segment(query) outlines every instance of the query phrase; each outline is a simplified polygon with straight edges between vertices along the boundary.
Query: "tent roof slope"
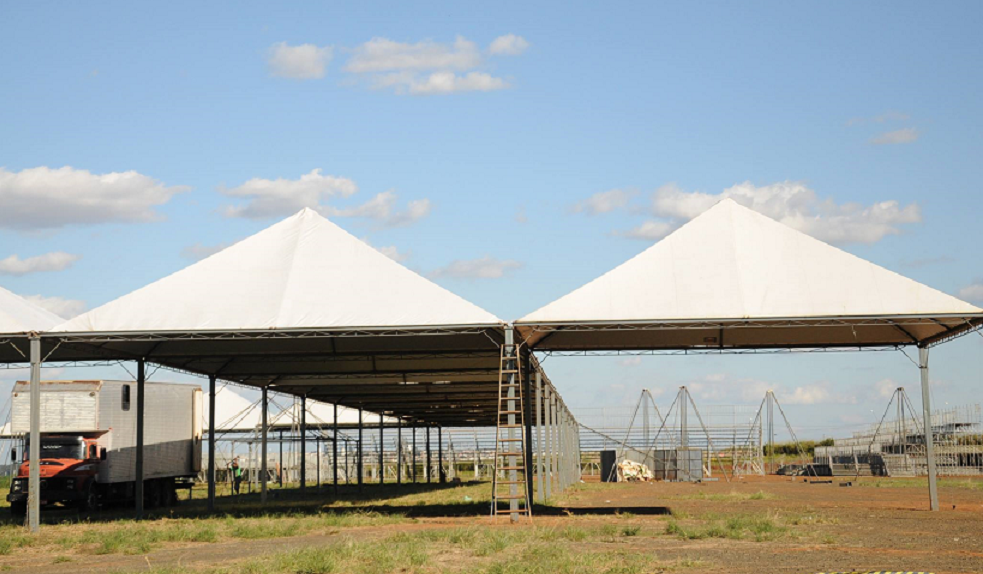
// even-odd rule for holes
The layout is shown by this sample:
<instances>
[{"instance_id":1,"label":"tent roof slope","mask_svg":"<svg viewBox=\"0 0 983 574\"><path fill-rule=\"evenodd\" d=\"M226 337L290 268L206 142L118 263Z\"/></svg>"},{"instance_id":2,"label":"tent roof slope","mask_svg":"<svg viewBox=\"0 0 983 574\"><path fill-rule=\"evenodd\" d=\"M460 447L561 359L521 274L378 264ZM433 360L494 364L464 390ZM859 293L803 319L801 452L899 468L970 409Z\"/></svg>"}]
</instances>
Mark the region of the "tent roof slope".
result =
<instances>
[{"instance_id":1,"label":"tent roof slope","mask_svg":"<svg viewBox=\"0 0 983 574\"><path fill-rule=\"evenodd\" d=\"M387 257L312 210L306 209L220 252L160 280L55 327L54 331L66 333L113 332L179 332L412 327L500 325L502 320L428 280Z\"/></svg>"},{"instance_id":2,"label":"tent roof slope","mask_svg":"<svg viewBox=\"0 0 983 574\"><path fill-rule=\"evenodd\" d=\"M637 256L582 287L515 322L528 335L531 326L551 326L561 330L578 324L602 331L604 325L707 323L737 327L742 323L782 323L792 337L763 337L760 333L747 339L731 339L730 343L742 346L778 346L782 344L915 344L983 318L983 310L834 247L730 200L725 199ZM794 330L818 325L833 326L853 322L852 330L879 322L883 329L867 338L838 333L830 336L798 338ZM653 344L655 348L701 346L676 340ZM714 345L725 345L715 334L695 341ZM909 329L898 322L885 322L883 318L909 318ZM550 335L552 345L566 337Z\"/></svg>"},{"instance_id":3,"label":"tent roof slope","mask_svg":"<svg viewBox=\"0 0 983 574\"><path fill-rule=\"evenodd\" d=\"M32 331L46 331L63 322L62 318L31 302L5 289L0 288L0 333L24 333Z\"/></svg>"}]
</instances>

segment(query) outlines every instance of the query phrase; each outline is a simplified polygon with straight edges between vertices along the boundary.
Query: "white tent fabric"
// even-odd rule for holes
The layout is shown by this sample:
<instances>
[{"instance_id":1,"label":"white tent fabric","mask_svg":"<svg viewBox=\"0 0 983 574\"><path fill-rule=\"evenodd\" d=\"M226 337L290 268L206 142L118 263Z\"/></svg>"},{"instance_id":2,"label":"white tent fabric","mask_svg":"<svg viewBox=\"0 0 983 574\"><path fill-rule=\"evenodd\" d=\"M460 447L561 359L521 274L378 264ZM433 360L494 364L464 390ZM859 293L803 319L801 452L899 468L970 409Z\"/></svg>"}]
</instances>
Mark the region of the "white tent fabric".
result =
<instances>
[{"instance_id":1,"label":"white tent fabric","mask_svg":"<svg viewBox=\"0 0 983 574\"><path fill-rule=\"evenodd\" d=\"M942 320L936 325L913 325L908 336L891 327L892 337L875 336L868 341L841 331L833 335L834 343L914 342L981 315L983 310L831 246L730 200L725 199L637 256L595 280L515 322L528 335L532 325L553 325L562 330L566 325L696 322L716 323L794 319L803 327L802 320L896 317L925 317ZM665 347L723 343L713 333L694 342L666 341L655 346ZM760 345L779 344L782 340L769 340L760 334L730 341L735 344ZM558 333L548 341L555 346L565 339L571 347L579 346ZM807 344L818 340L792 337L791 341ZM529 336L532 343L545 338L544 332Z\"/></svg>"},{"instance_id":2,"label":"white tent fabric","mask_svg":"<svg viewBox=\"0 0 983 574\"><path fill-rule=\"evenodd\" d=\"M257 402L249 400L227 386L219 389L216 394L216 434L258 432L261 427L261 408ZM328 427L333 426L334 410L333 405L317 401L308 400L307 405L307 425L312 428L319 426ZM290 404L284 409L269 415L268 425L270 429L288 429L299 425L299 404L294 404L291 397ZM338 406L338 425L344 429L358 426L358 410L342 406ZM370 428L378 424L378 414L363 411L363 419L365 426ZM209 411L204 408L203 419L203 428L209 428ZM397 421L391 417L384 417L385 425L395 425ZM272 399L275 404L278 399Z\"/></svg>"},{"instance_id":3,"label":"white tent fabric","mask_svg":"<svg viewBox=\"0 0 983 574\"><path fill-rule=\"evenodd\" d=\"M32 331L46 331L65 321L64 319L29 301L7 290L0 287L0 333L24 333Z\"/></svg>"},{"instance_id":4,"label":"white tent fabric","mask_svg":"<svg viewBox=\"0 0 983 574\"><path fill-rule=\"evenodd\" d=\"M308 401L306 422L309 427L328 427L333 425L333 405L316 401ZM298 426L300 421L300 404L290 404L290 406L271 417L271 425L280 428L287 428ZM358 423L358 409L338 406L338 426L347 428L356 427ZM363 425L367 428L377 427L379 422L379 414L367 411L362 411ZM397 419L387 416L382 418L386 426L397 424Z\"/></svg>"},{"instance_id":5,"label":"white tent fabric","mask_svg":"<svg viewBox=\"0 0 983 574\"><path fill-rule=\"evenodd\" d=\"M245 398L227 386L218 390L215 397L216 423L216 433L233 432L242 432L253 431L261 426L261 409L258 404ZM203 414L203 429L209 429L209 411L205 407Z\"/></svg>"},{"instance_id":6,"label":"white tent fabric","mask_svg":"<svg viewBox=\"0 0 983 574\"><path fill-rule=\"evenodd\" d=\"M306 209L220 252L156 282L55 327L55 332L187 332L279 329L483 325L499 325L503 321L397 263L313 211Z\"/></svg>"}]
</instances>

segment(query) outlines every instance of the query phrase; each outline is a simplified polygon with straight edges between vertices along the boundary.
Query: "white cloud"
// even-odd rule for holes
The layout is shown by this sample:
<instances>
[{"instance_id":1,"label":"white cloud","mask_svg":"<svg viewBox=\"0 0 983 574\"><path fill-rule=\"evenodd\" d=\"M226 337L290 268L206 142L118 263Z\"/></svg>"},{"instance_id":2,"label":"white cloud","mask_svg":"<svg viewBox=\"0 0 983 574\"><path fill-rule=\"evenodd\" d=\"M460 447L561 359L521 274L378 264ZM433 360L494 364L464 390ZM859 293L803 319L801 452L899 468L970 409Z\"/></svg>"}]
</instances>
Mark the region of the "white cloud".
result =
<instances>
[{"instance_id":1,"label":"white cloud","mask_svg":"<svg viewBox=\"0 0 983 574\"><path fill-rule=\"evenodd\" d=\"M85 302L80 300L76 300L59 297L45 297L37 295L23 297L27 300L65 319L70 319L86 311L87 307Z\"/></svg>"},{"instance_id":2,"label":"white cloud","mask_svg":"<svg viewBox=\"0 0 983 574\"><path fill-rule=\"evenodd\" d=\"M890 398L900 385L895 381L891 379L883 379L874 384L874 389L878 398Z\"/></svg>"},{"instance_id":3,"label":"white cloud","mask_svg":"<svg viewBox=\"0 0 983 574\"><path fill-rule=\"evenodd\" d=\"M233 242L228 242L215 245L204 245L200 243L195 243L194 245L188 246L182 249L181 254L184 257L196 261L204 259L221 251L229 247L235 243Z\"/></svg>"},{"instance_id":4,"label":"white cloud","mask_svg":"<svg viewBox=\"0 0 983 574\"><path fill-rule=\"evenodd\" d=\"M630 367L639 366L642 362L642 356L629 356L631 357L625 357L618 362L623 366Z\"/></svg>"},{"instance_id":5,"label":"white cloud","mask_svg":"<svg viewBox=\"0 0 983 574\"><path fill-rule=\"evenodd\" d=\"M523 264L514 260L501 260L488 256L471 260L454 260L449 265L434 270L430 275L434 277L444 277L470 279L491 279L500 278L511 272L521 268Z\"/></svg>"},{"instance_id":6,"label":"white cloud","mask_svg":"<svg viewBox=\"0 0 983 574\"><path fill-rule=\"evenodd\" d=\"M949 263L956 261L956 259L947 255L940 255L940 256L920 258L918 259L905 259L900 262L901 266L915 269L935 265Z\"/></svg>"},{"instance_id":7,"label":"white cloud","mask_svg":"<svg viewBox=\"0 0 983 574\"><path fill-rule=\"evenodd\" d=\"M518 55L525 51L529 46L529 42L522 37L514 34L508 34L499 37L492 41L488 50L490 54L497 55Z\"/></svg>"},{"instance_id":8,"label":"white cloud","mask_svg":"<svg viewBox=\"0 0 983 574\"><path fill-rule=\"evenodd\" d=\"M315 79L324 77L327 64L331 61L333 53L333 47L321 47L311 44L306 44L295 46L289 46L283 41L270 47L267 58L267 62L271 76L299 79Z\"/></svg>"},{"instance_id":9,"label":"white cloud","mask_svg":"<svg viewBox=\"0 0 983 574\"><path fill-rule=\"evenodd\" d=\"M525 207L523 206L518 208L514 217L515 221L520 224L524 224L528 223L528 217L526 214Z\"/></svg>"},{"instance_id":10,"label":"white cloud","mask_svg":"<svg viewBox=\"0 0 983 574\"><path fill-rule=\"evenodd\" d=\"M363 237L361 240L381 253L397 262L402 262L408 259L411 255L411 251L402 252L395 246L374 246L367 237Z\"/></svg>"},{"instance_id":11,"label":"white cloud","mask_svg":"<svg viewBox=\"0 0 983 574\"><path fill-rule=\"evenodd\" d=\"M634 239L649 241L656 241L661 239L673 231L676 227L670 223L659 221L646 221L640 225L625 231L616 231L613 235Z\"/></svg>"},{"instance_id":12,"label":"white cloud","mask_svg":"<svg viewBox=\"0 0 983 574\"><path fill-rule=\"evenodd\" d=\"M903 144L912 143L916 141L921 134L914 128L906 128L884 133L871 138L870 143L877 145Z\"/></svg>"},{"instance_id":13,"label":"white cloud","mask_svg":"<svg viewBox=\"0 0 983 574\"><path fill-rule=\"evenodd\" d=\"M408 202L405 210L398 210L396 206L398 197L393 190L380 193L365 203L356 207L340 209L327 206L320 209L325 215L337 217L351 217L372 219L381 225L387 227L398 227L411 224L429 215L431 208L431 203L429 199L421 199Z\"/></svg>"},{"instance_id":14,"label":"white cloud","mask_svg":"<svg viewBox=\"0 0 983 574\"><path fill-rule=\"evenodd\" d=\"M315 169L297 179L279 179L274 180L254 178L235 188L220 188L220 192L226 196L245 199L245 204L225 206L224 213L227 217L242 217L254 219L289 215L307 206L329 217L351 217L371 219L385 227L396 227L408 225L428 215L431 209L430 199L409 200L404 210L397 209L397 194L392 190L380 193L362 205L348 208L338 208L322 203L331 198L345 198L357 193L358 187L351 179L321 174L321 169Z\"/></svg>"},{"instance_id":15,"label":"white cloud","mask_svg":"<svg viewBox=\"0 0 983 574\"><path fill-rule=\"evenodd\" d=\"M983 303L983 279L981 279L959 290L959 297L964 300L976 303Z\"/></svg>"},{"instance_id":16,"label":"white cloud","mask_svg":"<svg viewBox=\"0 0 983 574\"><path fill-rule=\"evenodd\" d=\"M408 93L414 95L435 95L474 91L494 91L508 88L509 84L503 79L492 76L486 73L473 71L462 75L447 71L435 72L422 79L412 78L403 83L388 84L395 86L397 93Z\"/></svg>"},{"instance_id":17,"label":"white cloud","mask_svg":"<svg viewBox=\"0 0 983 574\"><path fill-rule=\"evenodd\" d=\"M856 397L832 393L827 382L822 382L814 384L796 387L791 394L782 393L784 394L775 393L780 403L793 405L836 404L854 404L857 402Z\"/></svg>"},{"instance_id":18,"label":"white cloud","mask_svg":"<svg viewBox=\"0 0 983 574\"><path fill-rule=\"evenodd\" d=\"M766 391L772 388L767 382L748 378L734 379L724 373L714 373L705 376L701 379L687 383L687 387L692 395L702 400L718 402L739 402L755 404L761 401Z\"/></svg>"},{"instance_id":19,"label":"white cloud","mask_svg":"<svg viewBox=\"0 0 983 574\"><path fill-rule=\"evenodd\" d=\"M81 255L72 254L61 252L52 252L37 256L21 259L15 254L0 260L0 274L19 276L38 272L59 271L69 268L75 262L81 259Z\"/></svg>"},{"instance_id":20,"label":"white cloud","mask_svg":"<svg viewBox=\"0 0 983 574\"><path fill-rule=\"evenodd\" d=\"M800 182L785 181L758 187L747 181L725 189L720 195L700 192L686 192L671 184L657 190L653 198L653 211L656 215L672 219L687 220L692 219L724 198L729 198L794 228L827 242L840 244L851 243L874 243L889 235L901 234L903 225L921 222L921 213L917 204L902 206L895 200L884 201L867 206L855 203L836 204L832 199L820 200L814 191Z\"/></svg>"},{"instance_id":21,"label":"white cloud","mask_svg":"<svg viewBox=\"0 0 983 574\"><path fill-rule=\"evenodd\" d=\"M349 72L362 73L413 70L417 71L442 69L465 70L477 67L482 64L482 58L475 44L459 35L452 45L438 43L431 40L426 40L413 44L397 42L386 38L375 38L352 50L352 55L344 69Z\"/></svg>"},{"instance_id":22,"label":"white cloud","mask_svg":"<svg viewBox=\"0 0 983 574\"><path fill-rule=\"evenodd\" d=\"M220 192L226 196L248 200L245 205L229 206L225 207L225 215L229 217L262 218L289 215L305 207L318 208L322 200L331 197L348 197L357 192L358 187L351 179L321 174L322 169L315 169L308 173L294 180L279 178L275 180L259 178L252 179L239 186L232 188L220 188Z\"/></svg>"},{"instance_id":23,"label":"white cloud","mask_svg":"<svg viewBox=\"0 0 983 574\"><path fill-rule=\"evenodd\" d=\"M425 40L414 44L398 42L385 38L375 38L352 50L352 55L343 69L347 72L360 75L366 78L370 86L376 89L391 89L398 94L423 95L438 95L464 92L501 90L510 87L506 80L475 69L484 65L484 59L476 44L459 35L451 45Z\"/></svg>"},{"instance_id":24,"label":"white cloud","mask_svg":"<svg viewBox=\"0 0 983 574\"><path fill-rule=\"evenodd\" d=\"M613 189L607 191L595 193L588 198L577 203L572 207L572 211L578 213L582 212L591 215L595 215L607 213L623 208L627 207L633 195L636 195L632 191L620 189Z\"/></svg>"},{"instance_id":25,"label":"white cloud","mask_svg":"<svg viewBox=\"0 0 983 574\"><path fill-rule=\"evenodd\" d=\"M878 123L884 123L890 121L906 121L910 119L910 114L894 111L889 111L877 116L871 117L858 117L850 119L846 123L847 126L861 125L869 122Z\"/></svg>"},{"instance_id":26,"label":"white cloud","mask_svg":"<svg viewBox=\"0 0 983 574\"><path fill-rule=\"evenodd\" d=\"M378 251L397 262L402 262L409 258L410 254L409 252L400 252L397 247L393 246L382 246L377 248Z\"/></svg>"},{"instance_id":27,"label":"white cloud","mask_svg":"<svg viewBox=\"0 0 983 574\"><path fill-rule=\"evenodd\" d=\"M93 174L88 171L67 166L55 169L44 167L30 168L15 172L0 168L0 227L19 229L55 228L75 224L95 224L111 222L133 222L150 221L162 218L154 209L166 203L176 194L190 190L185 186L167 186L152 178L134 171Z\"/></svg>"}]
</instances>

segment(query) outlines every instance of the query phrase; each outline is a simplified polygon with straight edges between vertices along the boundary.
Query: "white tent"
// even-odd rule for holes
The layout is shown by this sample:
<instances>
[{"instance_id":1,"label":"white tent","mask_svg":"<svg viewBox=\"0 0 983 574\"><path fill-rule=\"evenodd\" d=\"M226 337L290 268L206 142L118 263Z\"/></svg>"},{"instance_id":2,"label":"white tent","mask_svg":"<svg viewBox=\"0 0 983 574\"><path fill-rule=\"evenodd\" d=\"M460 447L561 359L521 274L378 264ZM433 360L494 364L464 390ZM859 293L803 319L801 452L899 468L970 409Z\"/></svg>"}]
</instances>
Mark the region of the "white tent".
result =
<instances>
[{"instance_id":1,"label":"white tent","mask_svg":"<svg viewBox=\"0 0 983 574\"><path fill-rule=\"evenodd\" d=\"M317 401L309 401L307 405L307 412L306 423L309 428L319 427L323 429L327 429L333 426L334 414L332 414L335 406ZM299 426L300 420L300 403L294 403L271 417L270 428L291 428ZM338 406L338 427L343 428L354 428L358 426L359 418L359 413L357 409ZM368 428L373 428L378 426L380 414L363 411L362 416L363 425ZM383 425L388 427L397 425L397 419L389 416L383 416Z\"/></svg>"},{"instance_id":2,"label":"white tent","mask_svg":"<svg viewBox=\"0 0 983 574\"><path fill-rule=\"evenodd\" d=\"M142 359L165 366L318 400L445 424L493 421L503 321L397 263L308 208L208 258L62 324L45 334L45 346L54 350L50 360Z\"/></svg>"},{"instance_id":3,"label":"white tent","mask_svg":"<svg viewBox=\"0 0 983 574\"><path fill-rule=\"evenodd\" d=\"M63 332L178 332L349 328L474 325L493 325L502 323L498 318L411 271L309 209L304 210L220 252L156 282L62 324L53 330Z\"/></svg>"},{"instance_id":4,"label":"white tent","mask_svg":"<svg viewBox=\"0 0 983 574\"><path fill-rule=\"evenodd\" d=\"M261 408L257 401L250 401L237 392L230 386L219 388L216 394L216 433L220 435L228 433L252 433L259 432L261 428ZM328 430L334 423L334 405L308 400L306 424L310 428L320 427ZM268 424L270 430L292 429L300 425L299 411L300 406L290 398L290 403L278 412L270 414ZM338 406L338 427L343 428L355 428L358 424L358 410L342 406ZM364 426L371 427L378 425L379 414L363 411ZM203 409L203 428L209 428L209 416L208 409ZM397 420L391 417L384 417L385 426L396 426ZM270 401L276 403L276 398Z\"/></svg>"},{"instance_id":5,"label":"white tent","mask_svg":"<svg viewBox=\"0 0 983 574\"><path fill-rule=\"evenodd\" d=\"M25 333L32 332L46 331L63 322L63 319L41 307L5 289L0 286L0 362L26 362L28 352Z\"/></svg>"},{"instance_id":6,"label":"white tent","mask_svg":"<svg viewBox=\"0 0 983 574\"><path fill-rule=\"evenodd\" d=\"M983 310L817 240L730 200L725 199L637 256L595 280L517 321L516 326L533 348L558 350L617 349L686 349L852 347L928 344L955 336L983 322Z\"/></svg>"}]
</instances>

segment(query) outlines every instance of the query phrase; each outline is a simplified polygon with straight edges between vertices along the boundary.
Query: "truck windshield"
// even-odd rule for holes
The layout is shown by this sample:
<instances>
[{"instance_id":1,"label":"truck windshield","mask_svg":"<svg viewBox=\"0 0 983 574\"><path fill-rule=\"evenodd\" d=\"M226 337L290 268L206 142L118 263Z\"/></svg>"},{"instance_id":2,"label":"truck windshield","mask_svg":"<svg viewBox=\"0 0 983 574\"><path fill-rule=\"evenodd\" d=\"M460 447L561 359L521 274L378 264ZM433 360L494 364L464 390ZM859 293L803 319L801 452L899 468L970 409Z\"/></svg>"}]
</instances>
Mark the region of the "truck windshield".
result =
<instances>
[{"instance_id":1,"label":"truck windshield","mask_svg":"<svg viewBox=\"0 0 983 574\"><path fill-rule=\"evenodd\" d=\"M52 438L41 438L41 453L40 455L42 459L84 459L83 445L80 440L72 438ZM30 445L30 441L25 441L24 457L25 461L29 459Z\"/></svg>"}]
</instances>

